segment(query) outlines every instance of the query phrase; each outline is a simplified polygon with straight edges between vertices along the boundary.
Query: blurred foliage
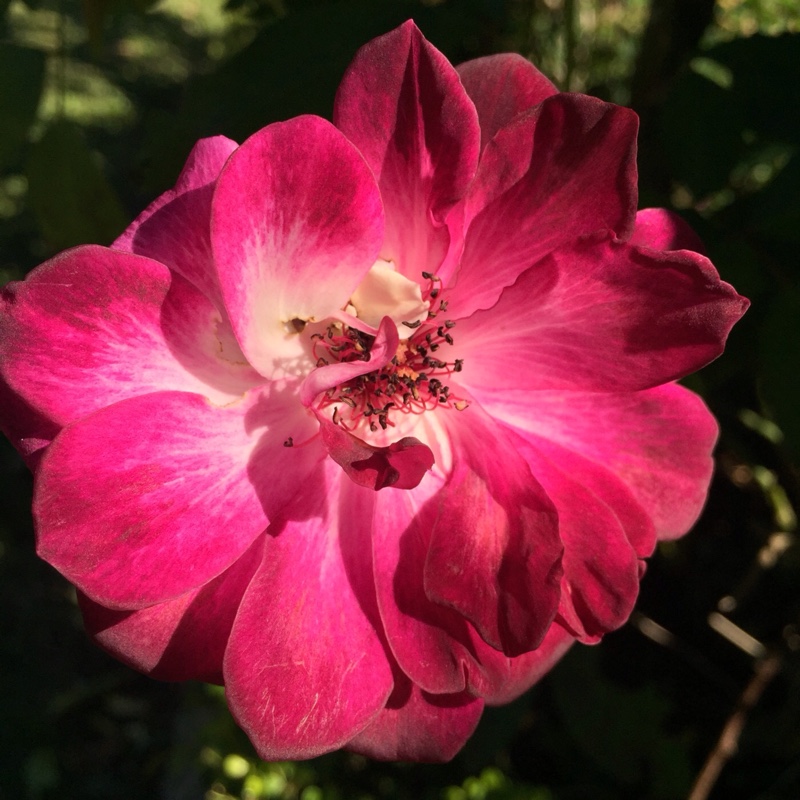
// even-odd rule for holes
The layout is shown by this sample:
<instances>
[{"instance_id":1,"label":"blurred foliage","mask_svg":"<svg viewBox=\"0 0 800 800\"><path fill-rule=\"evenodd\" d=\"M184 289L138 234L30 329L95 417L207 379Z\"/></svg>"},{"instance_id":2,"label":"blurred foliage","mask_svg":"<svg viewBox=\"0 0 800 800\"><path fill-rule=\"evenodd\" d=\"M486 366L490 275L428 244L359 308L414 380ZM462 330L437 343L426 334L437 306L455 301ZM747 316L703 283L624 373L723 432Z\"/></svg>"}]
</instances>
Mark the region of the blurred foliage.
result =
<instances>
[{"instance_id":1,"label":"blurred foliage","mask_svg":"<svg viewBox=\"0 0 800 800\"><path fill-rule=\"evenodd\" d=\"M219 132L241 139L269 122L301 113L330 114L336 84L357 47L411 16L453 62L511 48L529 57L563 88L632 104L641 115L641 203L678 209L701 234L720 273L753 300L753 308L733 333L726 356L689 381L721 419L719 466L705 514L690 537L661 547L650 563L632 623L595 649L577 648L531 693L504 708L488 709L472 741L448 766L377 764L345 752L302 763L263 764L231 719L217 687L167 685L148 680L112 661L85 641L72 589L34 554L29 475L6 441L0 441L0 584L2 588L0 798L215 800L397 798L456 800L664 799L686 797L763 657L776 652L783 668L749 711L736 754L727 759L709 797L774 800L800 797L800 555L795 532L800 496L800 168L797 88L800 83L800 16L796 0L275 0L1 0L0 13L0 284L16 279L61 248L84 242L109 243L138 211L173 182L193 141Z\"/></svg>"}]
</instances>

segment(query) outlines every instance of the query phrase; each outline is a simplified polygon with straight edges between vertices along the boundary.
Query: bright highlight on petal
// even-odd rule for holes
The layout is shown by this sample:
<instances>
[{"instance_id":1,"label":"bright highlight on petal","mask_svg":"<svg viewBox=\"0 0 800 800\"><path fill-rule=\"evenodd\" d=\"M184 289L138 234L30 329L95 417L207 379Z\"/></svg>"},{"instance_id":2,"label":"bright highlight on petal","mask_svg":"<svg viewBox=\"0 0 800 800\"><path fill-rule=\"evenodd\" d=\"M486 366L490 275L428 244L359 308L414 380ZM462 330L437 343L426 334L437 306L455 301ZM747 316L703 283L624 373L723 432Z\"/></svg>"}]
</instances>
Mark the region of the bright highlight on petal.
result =
<instances>
[{"instance_id":1,"label":"bright highlight on petal","mask_svg":"<svg viewBox=\"0 0 800 800\"><path fill-rule=\"evenodd\" d=\"M134 668L168 680L201 679L224 683L230 708L264 759L307 758L342 747L377 758L440 761L452 758L474 730L484 705L511 701L549 670L575 641L594 643L626 621L636 600L644 562L658 541L684 535L702 509L711 473L716 423L701 400L673 382L716 358L749 303L718 277L692 230L672 211L636 208L636 114L588 96L562 94L520 55L489 56L454 68L410 21L360 50L335 97L335 125L310 115L267 126L239 144L220 136L197 143L174 188L154 201L110 248L91 245L64 252L3 291L0 301L0 427L36 471L35 514L39 554L76 585L87 629L100 646Z\"/></svg>"}]
</instances>

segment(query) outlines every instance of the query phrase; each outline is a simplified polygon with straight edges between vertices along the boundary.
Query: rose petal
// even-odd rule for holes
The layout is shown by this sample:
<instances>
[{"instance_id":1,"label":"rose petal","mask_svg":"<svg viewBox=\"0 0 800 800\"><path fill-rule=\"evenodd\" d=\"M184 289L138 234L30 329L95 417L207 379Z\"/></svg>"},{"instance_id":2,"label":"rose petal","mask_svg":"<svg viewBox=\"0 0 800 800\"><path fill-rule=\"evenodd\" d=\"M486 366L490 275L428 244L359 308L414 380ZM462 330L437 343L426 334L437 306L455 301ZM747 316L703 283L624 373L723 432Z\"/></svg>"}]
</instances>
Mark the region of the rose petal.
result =
<instances>
[{"instance_id":1,"label":"rose petal","mask_svg":"<svg viewBox=\"0 0 800 800\"><path fill-rule=\"evenodd\" d=\"M602 496L598 496L570 470L571 462L548 457L546 441L540 450L539 439L530 435L516 436L512 433L514 444L558 510L559 533L564 546L559 616L576 637L587 643L596 642L606 633L619 627L628 620L639 591L639 561L620 520Z\"/></svg>"},{"instance_id":2,"label":"rose petal","mask_svg":"<svg viewBox=\"0 0 800 800\"><path fill-rule=\"evenodd\" d=\"M232 565L306 481L323 457L322 447L283 448L286 432L304 426L304 434L313 435L313 422L280 399L259 392L234 405L218 408L196 394L166 392L146 395L117 403L65 428L49 448L40 467L34 500L39 554L95 601L110 608L135 609L174 598L206 583Z\"/></svg>"},{"instance_id":3,"label":"rose petal","mask_svg":"<svg viewBox=\"0 0 800 800\"><path fill-rule=\"evenodd\" d=\"M614 394L571 392L538 392L534 395L513 390L476 393L477 399L490 415L507 423L551 441L608 469L620 478L654 522L659 538L672 539L682 535L694 524L703 506L713 467L711 453L717 437L717 424L700 398L678 385L667 385L638 393Z\"/></svg>"},{"instance_id":4,"label":"rose petal","mask_svg":"<svg viewBox=\"0 0 800 800\"><path fill-rule=\"evenodd\" d=\"M410 21L361 48L343 78L336 97L333 121L362 152L378 181L386 213L386 235L380 254L406 276L419 281L421 271L437 272L450 247L460 249L460 229L449 230L444 221L450 210L464 195L477 167L480 134L476 110L463 88L454 67L423 36L414 23Z\"/></svg>"},{"instance_id":5,"label":"rose petal","mask_svg":"<svg viewBox=\"0 0 800 800\"><path fill-rule=\"evenodd\" d=\"M52 436L59 428L96 410L132 396L161 390L182 390L200 393L219 404L230 403L262 379L249 366L237 361L236 343L225 346L227 329L212 304L191 285L158 262L101 247L88 246L71 249L34 270L24 282L9 284L3 292L0 320L0 371L9 390L27 401L28 409L14 415L13 437Z\"/></svg>"},{"instance_id":6,"label":"rose petal","mask_svg":"<svg viewBox=\"0 0 800 800\"><path fill-rule=\"evenodd\" d=\"M438 517L433 528L424 568L424 590L429 599L459 612L472 623L487 643L511 656L536 648L552 622L559 600L562 548L555 508L505 434L475 404L456 418L446 418L455 463L446 485L437 497Z\"/></svg>"},{"instance_id":7,"label":"rose petal","mask_svg":"<svg viewBox=\"0 0 800 800\"><path fill-rule=\"evenodd\" d=\"M560 94L546 99L530 113L518 117L495 136L484 150L477 175L469 193L470 221L461 267L450 295L451 307L467 317L473 310L491 308L505 287L511 285L523 271L555 249L583 235L601 229L610 229L623 239L632 232L637 198L635 162L637 119L634 112L585 96Z\"/></svg>"},{"instance_id":8,"label":"rose petal","mask_svg":"<svg viewBox=\"0 0 800 800\"><path fill-rule=\"evenodd\" d=\"M504 53L470 60L458 66L457 71L467 93L477 109L481 130L481 147L485 147L498 131L507 125L519 114L530 109L558 91L554 85L526 59L516 53Z\"/></svg>"},{"instance_id":9,"label":"rose petal","mask_svg":"<svg viewBox=\"0 0 800 800\"><path fill-rule=\"evenodd\" d=\"M218 282L213 264L210 241L210 219L213 185L228 158L238 146L236 142L222 135L199 140L192 150L174 188L158 197L123 233L113 244L113 248L149 257L164 263L192 283L222 311Z\"/></svg>"},{"instance_id":10,"label":"rose petal","mask_svg":"<svg viewBox=\"0 0 800 800\"><path fill-rule=\"evenodd\" d=\"M222 684L222 662L233 622L244 592L261 560L265 537L258 537L248 550L224 572L204 586L174 599L138 610L112 610L95 603L79 591L78 600L88 634L107 652L132 667L158 679L172 681L197 680Z\"/></svg>"},{"instance_id":11,"label":"rose petal","mask_svg":"<svg viewBox=\"0 0 800 800\"><path fill-rule=\"evenodd\" d=\"M629 240L630 244L662 251L675 250L690 250L705 255L706 251L701 240L685 220L676 213L665 209L657 208L648 208L637 212L634 232Z\"/></svg>"},{"instance_id":12,"label":"rose petal","mask_svg":"<svg viewBox=\"0 0 800 800\"><path fill-rule=\"evenodd\" d=\"M400 672L395 674L395 688L385 707L372 722L347 745L347 749L381 760L439 763L451 760L461 748L476 728L483 709L483 702L465 693L453 695L433 695L422 691Z\"/></svg>"},{"instance_id":13,"label":"rose petal","mask_svg":"<svg viewBox=\"0 0 800 800\"><path fill-rule=\"evenodd\" d=\"M236 619L225 658L224 674L228 701L234 715L250 737L263 759L305 759L343 746L377 717L392 691L392 673L375 626L378 621L372 584L368 528L357 520L351 525L349 491L360 490L342 477L338 467L329 464L324 475L306 490L287 511L287 521L270 527L264 562L249 586Z\"/></svg>"},{"instance_id":14,"label":"rose petal","mask_svg":"<svg viewBox=\"0 0 800 800\"><path fill-rule=\"evenodd\" d=\"M458 378L472 389L505 386L528 390L569 389L618 392L643 389L684 376L716 358L722 352L728 332L750 304L721 279L705 257L686 251L661 253L628 245L607 235L595 235L563 247L525 272L513 286L505 290L495 306L458 323L458 348L464 356L463 372Z\"/></svg>"},{"instance_id":15,"label":"rose petal","mask_svg":"<svg viewBox=\"0 0 800 800\"><path fill-rule=\"evenodd\" d=\"M329 123L317 117L307 116L272 125L254 134L231 156L217 183L212 206L212 245L224 301L239 342L249 362L268 377L303 352L292 320L323 321L342 308L377 258L383 235L382 203L373 177L359 152Z\"/></svg>"}]
</instances>

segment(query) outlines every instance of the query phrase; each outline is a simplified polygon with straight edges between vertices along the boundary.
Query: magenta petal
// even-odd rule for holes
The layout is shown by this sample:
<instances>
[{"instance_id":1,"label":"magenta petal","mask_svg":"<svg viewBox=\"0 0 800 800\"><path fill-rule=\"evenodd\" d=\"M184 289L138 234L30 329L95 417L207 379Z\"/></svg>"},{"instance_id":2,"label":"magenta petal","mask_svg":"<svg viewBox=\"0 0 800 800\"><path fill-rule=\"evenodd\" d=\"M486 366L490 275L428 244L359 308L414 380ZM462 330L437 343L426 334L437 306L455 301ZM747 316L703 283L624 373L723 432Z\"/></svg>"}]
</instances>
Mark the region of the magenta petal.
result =
<instances>
[{"instance_id":1,"label":"magenta petal","mask_svg":"<svg viewBox=\"0 0 800 800\"><path fill-rule=\"evenodd\" d=\"M476 179L470 190L470 223L460 271L450 297L452 309L465 317L475 309L492 307L505 286L510 286L523 271L555 249L581 235L608 228L624 239L632 231L637 200L635 155L638 120L633 112L586 96L560 94L547 99L529 113L516 118L496 135L484 150Z\"/></svg>"},{"instance_id":2,"label":"magenta petal","mask_svg":"<svg viewBox=\"0 0 800 800\"><path fill-rule=\"evenodd\" d=\"M421 690L403 675L395 675L395 688L386 705L373 722L347 744L347 748L375 759L441 763L452 759L472 734L481 716L484 704L481 700L464 693L453 695L432 695Z\"/></svg>"},{"instance_id":3,"label":"magenta petal","mask_svg":"<svg viewBox=\"0 0 800 800\"><path fill-rule=\"evenodd\" d=\"M523 459L501 429L473 405L449 429L454 462L451 475L438 497L439 512L425 562L424 579L426 595L433 601L456 610L470 621L488 644L512 657L538 646L553 619L559 600L562 548L555 509Z\"/></svg>"},{"instance_id":4,"label":"magenta petal","mask_svg":"<svg viewBox=\"0 0 800 800\"><path fill-rule=\"evenodd\" d=\"M213 185L228 158L238 145L223 135L200 140L192 150L174 188L157 198L123 233L113 244L114 248L149 257L162 262L191 282L220 307L219 289L212 259L210 241L210 219Z\"/></svg>"},{"instance_id":5,"label":"magenta petal","mask_svg":"<svg viewBox=\"0 0 800 800\"><path fill-rule=\"evenodd\" d=\"M621 522L609 505L580 481L579 476L572 472L570 462L548 457L534 437L514 437L518 451L525 457L532 471L558 510L559 534L564 544L563 567L559 615L575 636L585 642L595 642L604 634L619 627L627 620L633 608L639 589L639 561Z\"/></svg>"},{"instance_id":6,"label":"magenta petal","mask_svg":"<svg viewBox=\"0 0 800 800\"><path fill-rule=\"evenodd\" d=\"M356 520L351 525L349 491L359 491L331 464L323 481L308 486L306 492L287 513L288 518L301 514L305 519L270 527L263 564L249 586L236 619L225 658L224 675L229 706L262 757L269 759L304 759L343 746L377 717L392 691L393 680L389 662L374 625L377 621L367 524Z\"/></svg>"},{"instance_id":7,"label":"magenta petal","mask_svg":"<svg viewBox=\"0 0 800 800\"><path fill-rule=\"evenodd\" d=\"M260 536L243 555L227 570L204 586L174 599L138 610L129 611L107 609L79 593L78 600L88 633L104 649L125 663L155 678L172 681L193 680L222 683L222 663L232 624L245 590L261 560L264 538Z\"/></svg>"},{"instance_id":8,"label":"magenta petal","mask_svg":"<svg viewBox=\"0 0 800 800\"><path fill-rule=\"evenodd\" d=\"M482 148L486 145L500 129L509 124L514 117L540 103L548 97L558 93L556 87L526 59L516 53L504 53L471 60L458 66L457 71L467 93L477 109L481 130Z\"/></svg>"},{"instance_id":9,"label":"magenta petal","mask_svg":"<svg viewBox=\"0 0 800 800\"><path fill-rule=\"evenodd\" d=\"M342 308L377 258L383 235L383 214L380 196L371 173L359 152L329 123L317 117L305 116L269 126L254 134L231 156L216 185L212 210L212 244L223 298L239 342L249 361L263 374L272 375L297 337L291 321L323 321Z\"/></svg>"},{"instance_id":10,"label":"magenta petal","mask_svg":"<svg viewBox=\"0 0 800 800\"><path fill-rule=\"evenodd\" d=\"M630 244L662 251L677 250L690 250L705 255L705 249L701 240L685 220L676 213L665 209L657 208L648 208L637 212L634 232L629 240Z\"/></svg>"},{"instance_id":11,"label":"magenta petal","mask_svg":"<svg viewBox=\"0 0 800 800\"><path fill-rule=\"evenodd\" d=\"M117 403L65 428L50 447L40 467L34 501L39 553L94 601L112 608L139 608L176 597L209 581L231 565L267 526L267 512L277 514L320 461L321 447L283 448L284 425L292 425L288 408L267 401L259 393L229 407L215 407L198 395L176 392L151 394ZM306 424L309 436L314 423L303 414L295 424Z\"/></svg>"},{"instance_id":12,"label":"magenta petal","mask_svg":"<svg viewBox=\"0 0 800 800\"><path fill-rule=\"evenodd\" d=\"M633 496L654 522L659 539L672 539L684 534L695 522L703 506L713 467L711 455L717 436L716 422L701 399L681 386L672 384L637 393L615 394L571 392L539 392L534 395L511 390L501 393L478 393L478 400L493 416L576 453L608 469L623 481Z\"/></svg>"},{"instance_id":13,"label":"magenta petal","mask_svg":"<svg viewBox=\"0 0 800 800\"><path fill-rule=\"evenodd\" d=\"M640 390L681 377L703 366L721 353L729 331L750 304L721 279L706 258L688 251L660 252L634 247L600 233L559 249L524 273L514 285L505 290L495 306L458 323L458 343L465 356L461 380L472 389L505 386L528 390L565 389L619 392Z\"/></svg>"},{"instance_id":14,"label":"magenta petal","mask_svg":"<svg viewBox=\"0 0 800 800\"><path fill-rule=\"evenodd\" d=\"M375 490L391 487L398 489L414 489L435 463L431 449L414 437L406 437L385 447L372 446L333 423L320 418L320 430L323 442L330 456L357 485Z\"/></svg>"},{"instance_id":15,"label":"magenta petal","mask_svg":"<svg viewBox=\"0 0 800 800\"><path fill-rule=\"evenodd\" d=\"M246 392L260 377L245 364L235 362L235 352L229 357L222 347L224 323L211 303L190 284L155 261L101 247L88 246L71 249L34 270L24 282L9 284L3 291L0 319L0 371L6 384L30 405L31 411L15 418L15 424L24 437L46 430L36 421L37 415L50 420L53 426L65 425L110 404L135 395L164 390L182 390L200 393L219 403L226 403Z\"/></svg>"},{"instance_id":16,"label":"magenta petal","mask_svg":"<svg viewBox=\"0 0 800 800\"><path fill-rule=\"evenodd\" d=\"M560 659L575 641L573 635L555 621L548 630L542 642L535 650L510 658L493 649L473 633L471 646L476 666L470 670L468 683L470 692L484 699L487 705L500 705L510 702L526 691L546 674Z\"/></svg>"},{"instance_id":17,"label":"magenta petal","mask_svg":"<svg viewBox=\"0 0 800 800\"><path fill-rule=\"evenodd\" d=\"M456 73L445 57L424 38L416 25L411 21L363 46L346 72L337 94L334 115L335 123L364 155L378 182L386 211L386 235L380 256L394 262L398 271L418 281L422 270L436 273L451 245L451 233L444 225L448 211L463 197L477 167L480 138L477 114Z\"/></svg>"}]
</instances>

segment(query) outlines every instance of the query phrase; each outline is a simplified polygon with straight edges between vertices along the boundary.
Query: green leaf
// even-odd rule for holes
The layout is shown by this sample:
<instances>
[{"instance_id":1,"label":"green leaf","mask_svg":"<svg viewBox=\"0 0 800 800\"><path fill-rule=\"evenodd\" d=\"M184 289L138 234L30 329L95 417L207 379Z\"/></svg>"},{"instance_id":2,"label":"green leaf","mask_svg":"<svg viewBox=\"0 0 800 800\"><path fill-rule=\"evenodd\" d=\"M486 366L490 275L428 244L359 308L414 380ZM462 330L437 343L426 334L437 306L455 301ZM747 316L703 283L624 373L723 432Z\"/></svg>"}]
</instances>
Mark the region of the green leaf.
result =
<instances>
[{"instance_id":1,"label":"green leaf","mask_svg":"<svg viewBox=\"0 0 800 800\"><path fill-rule=\"evenodd\" d=\"M797 324L800 319L800 291L795 289L781 294L774 302L768 312L762 326L760 339L761 355L761 388L762 396L772 417L784 433L786 445L796 457L800 457L800 372L797 367L800 362L800 331Z\"/></svg>"},{"instance_id":2,"label":"green leaf","mask_svg":"<svg viewBox=\"0 0 800 800\"><path fill-rule=\"evenodd\" d=\"M110 185L96 156L89 148L79 127L69 121L61 120L51 125L40 140L33 146L28 164L29 202L38 222L43 237L51 248L58 250L84 243L108 244L125 228L128 219L115 192Z\"/></svg>"},{"instance_id":3,"label":"green leaf","mask_svg":"<svg viewBox=\"0 0 800 800\"><path fill-rule=\"evenodd\" d=\"M42 91L45 71L45 57L41 51L6 43L0 43L0 125L0 170L12 162L21 146L26 142L30 127L35 119Z\"/></svg>"}]
</instances>

